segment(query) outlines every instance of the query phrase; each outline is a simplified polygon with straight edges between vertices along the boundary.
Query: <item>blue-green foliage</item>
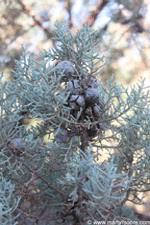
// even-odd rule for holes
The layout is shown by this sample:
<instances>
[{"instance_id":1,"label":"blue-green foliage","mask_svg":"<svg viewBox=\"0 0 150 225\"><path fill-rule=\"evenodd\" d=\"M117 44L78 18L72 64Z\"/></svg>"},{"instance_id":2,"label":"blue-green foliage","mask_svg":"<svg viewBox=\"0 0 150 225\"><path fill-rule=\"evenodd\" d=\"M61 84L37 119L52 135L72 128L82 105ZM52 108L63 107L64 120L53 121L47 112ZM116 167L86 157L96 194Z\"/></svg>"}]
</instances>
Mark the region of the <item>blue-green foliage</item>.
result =
<instances>
[{"instance_id":1,"label":"blue-green foliage","mask_svg":"<svg viewBox=\"0 0 150 225\"><path fill-rule=\"evenodd\" d=\"M140 82L136 85L126 88L111 80L104 83L98 79L103 60L96 51L96 46L99 41L99 33L93 30L87 25L77 32L75 38L67 26L57 23L55 33L56 46L49 51L41 53L42 61L38 62L30 58L24 49L13 73L13 82L3 82L1 76L0 87L0 125L1 129L0 138L0 169L3 176L2 183L3 189L10 192L8 196L2 195L8 198L7 206L0 212L9 215L5 218L6 224L13 224L11 216L17 207L20 211L19 217L14 219L21 224L25 223L50 224L69 224L70 220L77 224L84 224L88 219L113 220L118 212L129 199L134 203L141 203L139 193L148 191L150 182L150 133L149 94L144 86L144 82ZM67 76L65 69L58 73L59 62L64 60L71 62L73 66ZM25 125L25 119L34 120L34 126ZM18 208L17 194L21 197L21 202Z\"/></svg>"},{"instance_id":2,"label":"blue-green foliage","mask_svg":"<svg viewBox=\"0 0 150 225\"><path fill-rule=\"evenodd\" d=\"M3 225L9 225L13 224L14 225L19 223L15 222L18 215L14 216L13 214L16 209L17 209L20 199L20 197L15 197L13 193L14 191L15 185L11 184L10 181L6 181L2 176L0 179L0 224Z\"/></svg>"}]
</instances>

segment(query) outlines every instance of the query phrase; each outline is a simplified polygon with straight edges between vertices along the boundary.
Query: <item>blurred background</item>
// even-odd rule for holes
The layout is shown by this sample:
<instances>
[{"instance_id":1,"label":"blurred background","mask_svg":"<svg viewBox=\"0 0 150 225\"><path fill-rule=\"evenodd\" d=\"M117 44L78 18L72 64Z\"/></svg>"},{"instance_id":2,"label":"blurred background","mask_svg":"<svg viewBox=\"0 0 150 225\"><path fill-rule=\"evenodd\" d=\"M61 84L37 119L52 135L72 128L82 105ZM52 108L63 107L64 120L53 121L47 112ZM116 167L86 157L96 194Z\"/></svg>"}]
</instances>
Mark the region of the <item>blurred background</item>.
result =
<instances>
[{"instance_id":1,"label":"blurred background","mask_svg":"<svg viewBox=\"0 0 150 225\"><path fill-rule=\"evenodd\" d=\"M57 44L51 39L54 35L53 31L54 27L55 21L66 22L75 35L77 29L81 28L85 24L89 22L94 29L100 31L100 42L98 48L99 53L107 63L101 72L100 76L107 80L113 75L118 82L126 86L130 85L143 78L146 78L145 85L149 87L150 79L150 1L148 0L1 0L0 5L0 72L4 72L5 79L11 79L11 71L15 66L15 60L20 59L22 43L27 51L37 60L40 60L40 52L44 49L48 51L52 46ZM149 213L145 207L137 208L139 213Z\"/></svg>"},{"instance_id":2,"label":"blurred background","mask_svg":"<svg viewBox=\"0 0 150 225\"><path fill-rule=\"evenodd\" d=\"M108 79L112 74L117 81L126 85L132 84L139 79L145 77L148 85L150 78L150 66L149 62L150 58L150 4L149 0L66 0L1 0L0 7L0 70L4 72L6 79L10 77L11 71L14 67L15 63L15 59L18 59L21 53L21 47L23 43L27 52L28 50L36 59L40 58L40 51L43 49L49 50L55 43L52 39L53 35L54 24L56 21L67 22L73 33L74 33L86 23L90 22L92 27L100 31L101 36L98 50L101 56L105 56L108 63L104 68L101 75Z\"/></svg>"}]
</instances>

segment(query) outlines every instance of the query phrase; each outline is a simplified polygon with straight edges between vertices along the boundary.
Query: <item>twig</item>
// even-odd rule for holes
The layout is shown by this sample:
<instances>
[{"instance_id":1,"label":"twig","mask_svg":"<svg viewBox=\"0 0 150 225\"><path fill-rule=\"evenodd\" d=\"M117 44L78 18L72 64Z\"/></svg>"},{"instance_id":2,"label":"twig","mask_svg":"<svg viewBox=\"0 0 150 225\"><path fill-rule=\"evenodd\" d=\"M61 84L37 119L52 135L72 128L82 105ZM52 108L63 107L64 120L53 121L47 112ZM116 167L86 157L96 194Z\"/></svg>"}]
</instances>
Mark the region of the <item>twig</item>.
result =
<instances>
[{"instance_id":1,"label":"twig","mask_svg":"<svg viewBox=\"0 0 150 225\"><path fill-rule=\"evenodd\" d=\"M38 177L44 181L49 187L50 188L57 192L61 195L65 196L69 198L69 195L65 193L53 185L48 181L47 180L46 178L42 176L39 172L36 171L32 168L25 162L22 160L10 150L7 146L7 145L5 146L8 150L16 159L16 160L22 164L27 168Z\"/></svg>"},{"instance_id":2,"label":"twig","mask_svg":"<svg viewBox=\"0 0 150 225\"><path fill-rule=\"evenodd\" d=\"M69 16L69 20L68 21L70 30L71 29L73 25L72 22L72 11L71 13L72 8L72 4L71 0L67 0L67 9Z\"/></svg>"},{"instance_id":3,"label":"twig","mask_svg":"<svg viewBox=\"0 0 150 225\"><path fill-rule=\"evenodd\" d=\"M89 144L87 131L85 130L81 136L81 146L80 146L83 152L84 151L85 152L87 148L87 147Z\"/></svg>"},{"instance_id":4,"label":"twig","mask_svg":"<svg viewBox=\"0 0 150 225\"><path fill-rule=\"evenodd\" d=\"M39 218L30 214L28 214L17 208L17 211L20 211L18 212L22 214L26 217L28 217L33 218L37 220L39 220Z\"/></svg>"},{"instance_id":5,"label":"twig","mask_svg":"<svg viewBox=\"0 0 150 225\"><path fill-rule=\"evenodd\" d=\"M50 38L54 37L54 33L49 31L47 28L43 27L42 22L36 18L36 17L32 11L29 7L30 6L25 5L21 0L17 0L17 1L22 8L23 12L27 14L29 16L33 18L31 19L33 19L35 24L39 26L46 34L48 38Z\"/></svg>"},{"instance_id":6,"label":"twig","mask_svg":"<svg viewBox=\"0 0 150 225\"><path fill-rule=\"evenodd\" d=\"M102 0L104 1L100 1L100 2L97 6L95 10L90 13L90 14L83 24L84 25L90 22L91 27L92 26L96 20L99 14L102 10L107 4L109 1L107 0Z\"/></svg>"}]
</instances>

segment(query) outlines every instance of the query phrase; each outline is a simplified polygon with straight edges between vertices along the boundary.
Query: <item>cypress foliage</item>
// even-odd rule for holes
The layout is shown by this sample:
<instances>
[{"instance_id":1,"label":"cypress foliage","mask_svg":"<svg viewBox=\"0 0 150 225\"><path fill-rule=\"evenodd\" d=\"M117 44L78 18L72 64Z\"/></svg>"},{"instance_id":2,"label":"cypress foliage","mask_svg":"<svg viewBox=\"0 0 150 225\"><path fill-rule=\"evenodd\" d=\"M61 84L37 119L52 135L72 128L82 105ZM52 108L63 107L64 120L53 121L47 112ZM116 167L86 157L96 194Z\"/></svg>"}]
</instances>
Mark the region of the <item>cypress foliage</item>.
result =
<instances>
[{"instance_id":1,"label":"cypress foliage","mask_svg":"<svg viewBox=\"0 0 150 225\"><path fill-rule=\"evenodd\" d=\"M99 80L99 74L102 68L103 60L96 51L96 47L100 40L99 32L92 30L88 24L76 32L75 38L66 25L56 23L55 38L57 45L48 51L41 52L42 62L37 62L28 55L23 48L21 59L16 63L16 67L13 73L13 82L2 82L3 74L1 75L0 88L0 124L1 128L0 137L0 164L1 174L0 187L2 191L0 197L0 224L85 224L89 221L99 221L132 219L129 214L129 209L123 205L128 201L141 205L140 194L149 191L150 179L150 133L149 94L142 82L128 88L119 85L112 79L104 83ZM27 126L23 121L27 118L36 121L35 126Z\"/></svg>"}]
</instances>

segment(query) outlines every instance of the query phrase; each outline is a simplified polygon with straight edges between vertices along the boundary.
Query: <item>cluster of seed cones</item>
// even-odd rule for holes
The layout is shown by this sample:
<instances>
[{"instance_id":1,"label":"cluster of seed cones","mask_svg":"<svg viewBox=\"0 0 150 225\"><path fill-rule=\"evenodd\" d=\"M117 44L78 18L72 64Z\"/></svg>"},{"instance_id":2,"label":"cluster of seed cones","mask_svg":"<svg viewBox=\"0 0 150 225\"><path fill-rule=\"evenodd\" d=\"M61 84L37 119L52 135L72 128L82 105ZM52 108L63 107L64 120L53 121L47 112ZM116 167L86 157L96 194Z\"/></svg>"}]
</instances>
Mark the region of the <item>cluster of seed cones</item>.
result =
<instances>
[{"instance_id":1,"label":"cluster of seed cones","mask_svg":"<svg viewBox=\"0 0 150 225\"><path fill-rule=\"evenodd\" d=\"M54 134L56 142L66 143L70 140L71 136L75 136L73 135L79 136L85 132L86 132L90 140L102 132L101 122L99 120L101 114L103 109L103 105L100 100L97 88L98 86L98 82L96 78L97 77L90 76L85 74L80 76L79 75L75 75L75 70L73 65L70 61L66 60L62 61L57 64L57 75L63 75L62 79L66 82L66 86L67 92L68 90L70 94L69 96L66 104L70 109L70 113L74 118L78 117L78 121L80 125L72 125L69 127L61 127L57 130L56 130ZM86 125L87 123L88 121L90 125ZM80 117L79 115L80 112Z\"/></svg>"}]
</instances>

